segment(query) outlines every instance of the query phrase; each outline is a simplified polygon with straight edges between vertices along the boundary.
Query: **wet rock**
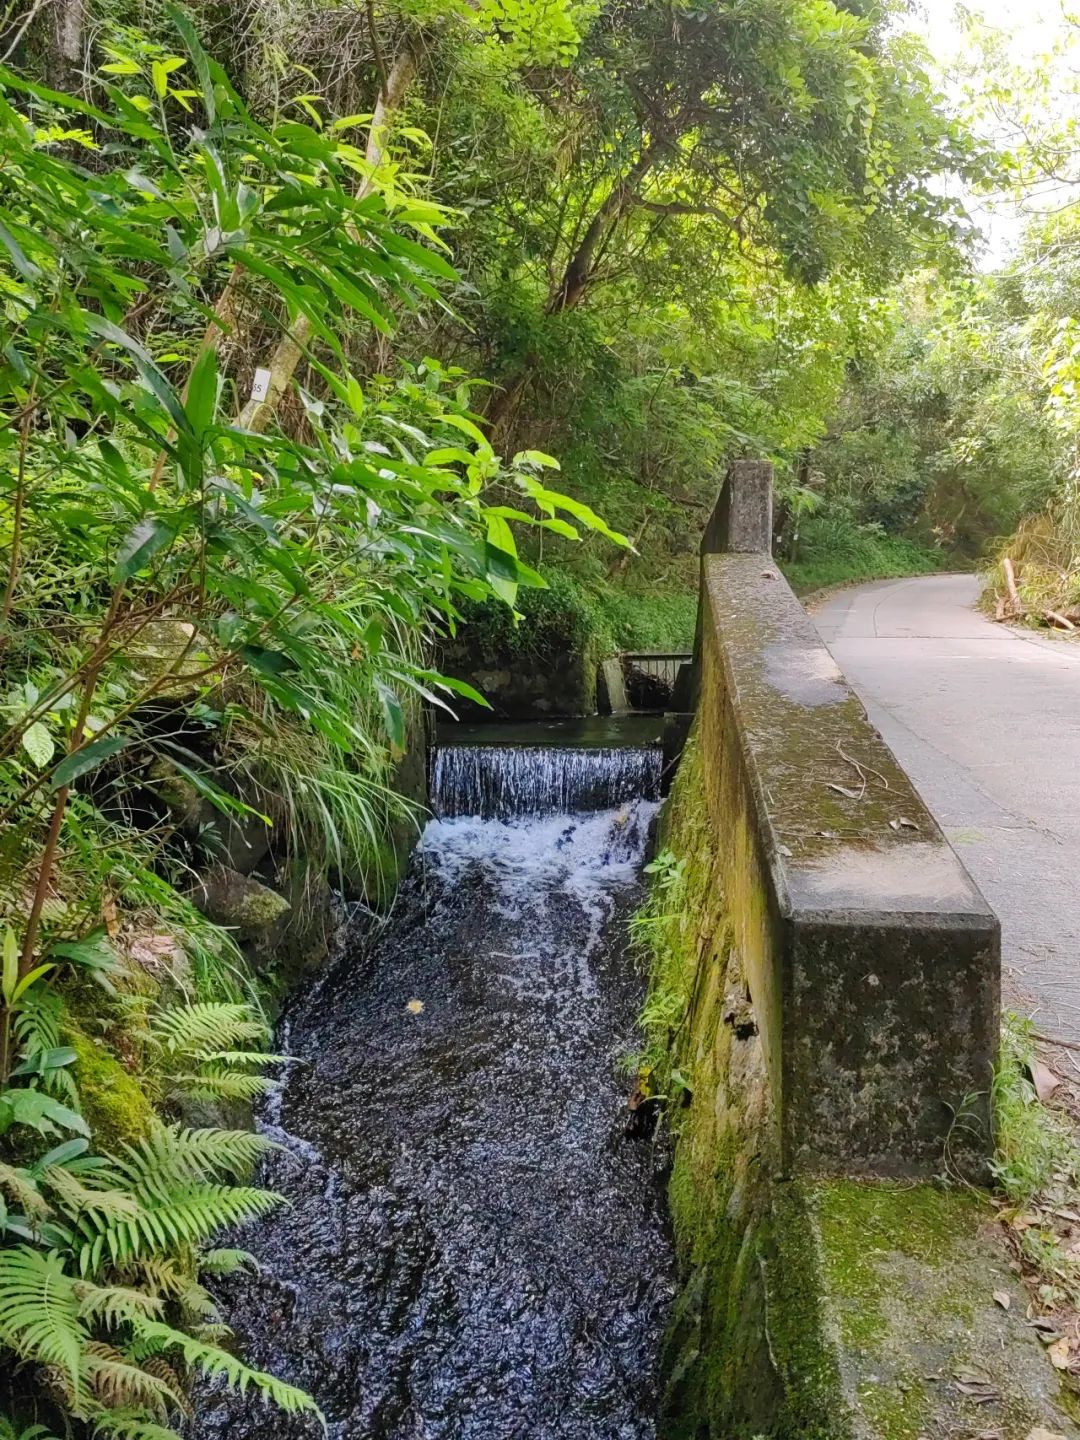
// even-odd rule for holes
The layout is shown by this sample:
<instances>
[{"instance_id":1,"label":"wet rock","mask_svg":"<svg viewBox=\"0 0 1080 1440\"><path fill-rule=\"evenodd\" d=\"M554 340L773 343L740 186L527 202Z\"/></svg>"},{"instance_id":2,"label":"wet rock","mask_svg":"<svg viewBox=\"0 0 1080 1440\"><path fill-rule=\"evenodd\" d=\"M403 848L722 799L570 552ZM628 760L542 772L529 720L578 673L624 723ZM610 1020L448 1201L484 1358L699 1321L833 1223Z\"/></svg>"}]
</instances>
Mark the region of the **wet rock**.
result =
<instances>
[{"instance_id":1,"label":"wet rock","mask_svg":"<svg viewBox=\"0 0 1080 1440\"><path fill-rule=\"evenodd\" d=\"M285 919L293 908L287 899L260 881L224 866L216 866L200 878L193 897L200 910L213 922L236 932L236 938L257 955L267 955L283 935Z\"/></svg>"},{"instance_id":2,"label":"wet rock","mask_svg":"<svg viewBox=\"0 0 1080 1440\"><path fill-rule=\"evenodd\" d=\"M199 693L205 682L202 672L207 664L206 656L199 645L195 625L178 618L165 618L148 622L131 640L125 651L125 657L136 678L148 684L170 675L157 694L175 699L189 698Z\"/></svg>"}]
</instances>

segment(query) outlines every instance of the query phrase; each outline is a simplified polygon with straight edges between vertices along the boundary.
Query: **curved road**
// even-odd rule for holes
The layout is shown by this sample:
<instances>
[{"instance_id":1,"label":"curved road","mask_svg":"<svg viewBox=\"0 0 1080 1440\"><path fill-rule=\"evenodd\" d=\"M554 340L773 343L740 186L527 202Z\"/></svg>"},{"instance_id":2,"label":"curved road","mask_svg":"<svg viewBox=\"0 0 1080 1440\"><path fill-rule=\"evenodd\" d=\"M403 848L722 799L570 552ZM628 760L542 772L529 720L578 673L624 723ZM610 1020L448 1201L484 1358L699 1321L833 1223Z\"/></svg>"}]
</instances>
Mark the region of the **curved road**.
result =
<instances>
[{"instance_id":1,"label":"curved road","mask_svg":"<svg viewBox=\"0 0 1080 1440\"><path fill-rule=\"evenodd\" d=\"M867 707L870 716L905 767L1002 922L1006 1002L1034 1015L1040 1031L1080 1042L1080 644L994 624L974 610L980 584L974 575L946 575L877 583L842 592L820 606L814 617L821 635Z\"/></svg>"}]
</instances>

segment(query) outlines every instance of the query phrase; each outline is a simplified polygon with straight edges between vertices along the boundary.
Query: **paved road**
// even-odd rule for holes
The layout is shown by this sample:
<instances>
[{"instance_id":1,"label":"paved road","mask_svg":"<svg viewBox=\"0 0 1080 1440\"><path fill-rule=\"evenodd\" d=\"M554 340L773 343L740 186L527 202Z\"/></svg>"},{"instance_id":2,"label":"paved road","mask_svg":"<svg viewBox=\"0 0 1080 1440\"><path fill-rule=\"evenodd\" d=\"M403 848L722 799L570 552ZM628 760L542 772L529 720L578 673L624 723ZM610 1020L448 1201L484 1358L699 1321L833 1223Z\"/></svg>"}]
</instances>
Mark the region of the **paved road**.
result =
<instances>
[{"instance_id":1,"label":"paved road","mask_svg":"<svg viewBox=\"0 0 1080 1440\"><path fill-rule=\"evenodd\" d=\"M819 631L865 703L871 717L906 768L1002 921L1007 1000L1033 1014L1044 1032L1080 1042L1080 644L993 624L973 609L980 585L974 577L949 575L883 582L842 592L819 608L815 616Z\"/></svg>"}]
</instances>

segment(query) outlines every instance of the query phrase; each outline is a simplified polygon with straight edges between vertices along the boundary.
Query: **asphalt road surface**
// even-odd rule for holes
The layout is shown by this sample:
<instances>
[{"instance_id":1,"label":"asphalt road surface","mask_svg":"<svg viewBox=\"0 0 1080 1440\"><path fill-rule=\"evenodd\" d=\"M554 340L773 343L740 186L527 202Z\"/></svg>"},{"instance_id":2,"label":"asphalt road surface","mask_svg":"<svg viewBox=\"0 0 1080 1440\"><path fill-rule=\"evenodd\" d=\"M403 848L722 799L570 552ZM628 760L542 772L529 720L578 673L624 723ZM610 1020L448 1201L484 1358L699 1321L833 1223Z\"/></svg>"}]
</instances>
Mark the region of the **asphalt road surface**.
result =
<instances>
[{"instance_id":1,"label":"asphalt road surface","mask_svg":"<svg viewBox=\"0 0 1080 1440\"><path fill-rule=\"evenodd\" d=\"M994 624L973 609L980 588L976 576L946 575L876 583L841 592L818 608L814 618L822 636L1002 922L1006 1002L1035 1016L1040 1032L1080 1042L1080 643Z\"/></svg>"}]
</instances>

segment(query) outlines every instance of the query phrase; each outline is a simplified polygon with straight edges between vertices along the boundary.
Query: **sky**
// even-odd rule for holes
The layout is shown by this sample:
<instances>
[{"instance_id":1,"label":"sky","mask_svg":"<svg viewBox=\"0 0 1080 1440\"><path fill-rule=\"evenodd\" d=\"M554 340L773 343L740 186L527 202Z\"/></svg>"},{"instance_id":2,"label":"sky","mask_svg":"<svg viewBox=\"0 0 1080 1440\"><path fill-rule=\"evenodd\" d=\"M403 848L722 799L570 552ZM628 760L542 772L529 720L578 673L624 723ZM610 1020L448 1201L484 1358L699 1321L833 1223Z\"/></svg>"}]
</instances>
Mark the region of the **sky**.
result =
<instances>
[{"instance_id":1,"label":"sky","mask_svg":"<svg viewBox=\"0 0 1080 1440\"><path fill-rule=\"evenodd\" d=\"M991 24L1013 33L1013 47L1018 60L1026 54L1037 55L1050 50L1063 29L1061 0L969 0L968 9L978 12ZM925 37L934 55L946 66L962 52L964 44L962 26L957 22L955 0L919 0L920 11L907 22ZM977 201L970 204L971 214L986 234L987 246L983 262L985 268L989 269L1003 262L1020 237L1023 220L1007 206L991 210Z\"/></svg>"}]
</instances>

